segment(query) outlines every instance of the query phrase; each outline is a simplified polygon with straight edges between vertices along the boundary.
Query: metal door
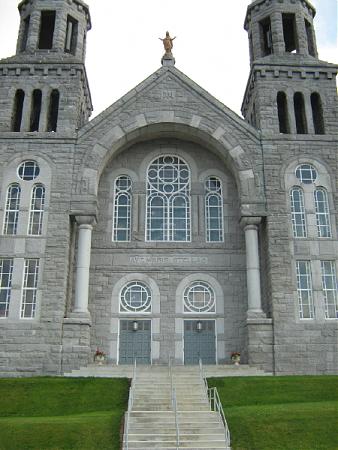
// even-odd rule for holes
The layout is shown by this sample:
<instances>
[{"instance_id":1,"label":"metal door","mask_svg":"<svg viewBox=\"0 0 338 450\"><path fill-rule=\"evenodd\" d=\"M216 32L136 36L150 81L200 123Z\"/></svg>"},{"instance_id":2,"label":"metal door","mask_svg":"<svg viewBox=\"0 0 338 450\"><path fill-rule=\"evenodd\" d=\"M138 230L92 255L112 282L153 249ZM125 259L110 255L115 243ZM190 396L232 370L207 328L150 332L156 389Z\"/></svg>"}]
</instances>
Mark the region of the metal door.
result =
<instances>
[{"instance_id":1,"label":"metal door","mask_svg":"<svg viewBox=\"0 0 338 450\"><path fill-rule=\"evenodd\" d=\"M216 364L216 346L215 325L215 321L211 320L186 320L184 323L184 358L185 364L198 364L200 358L204 364Z\"/></svg>"},{"instance_id":2,"label":"metal door","mask_svg":"<svg viewBox=\"0 0 338 450\"><path fill-rule=\"evenodd\" d=\"M134 364L134 360L136 359L137 364L151 364L151 320L121 320L120 323L119 352L119 364Z\"/></svg>"}]
</instances>

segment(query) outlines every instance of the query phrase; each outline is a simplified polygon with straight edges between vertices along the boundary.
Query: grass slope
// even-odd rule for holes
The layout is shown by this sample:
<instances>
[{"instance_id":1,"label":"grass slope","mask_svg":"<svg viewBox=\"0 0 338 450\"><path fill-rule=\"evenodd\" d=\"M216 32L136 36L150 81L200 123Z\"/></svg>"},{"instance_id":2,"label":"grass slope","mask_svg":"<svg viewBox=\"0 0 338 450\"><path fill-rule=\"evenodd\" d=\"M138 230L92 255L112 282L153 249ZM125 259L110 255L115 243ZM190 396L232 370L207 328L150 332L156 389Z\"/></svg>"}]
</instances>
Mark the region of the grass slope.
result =
<instances>
[{"instance_id":1,"label":"grass slope","mask_svg":"<svg viewBox=\"0 0 338 450\"><path fill-rule=\"evenodd\" d=\"M209 387L216 386L220 396L231 433L233 450L338 450L338 377L331 376L321 377L310 376L306 377L257 377L209 379Z\"/></svg>"},{"instance_id":2,"label":"grass slope","mask_svg":"<svg viewBox=\"0 0 338 450\"><path fill-rule=\"evenodd\" d=\"M128 380L82 378L78 379L66 378L31 378L27 379L0 379L0 450L84 450L103 449L117 450L120 448L119 435L121 420L124 412L127 407L128 387Z\"/></svg>"}]
</instances>

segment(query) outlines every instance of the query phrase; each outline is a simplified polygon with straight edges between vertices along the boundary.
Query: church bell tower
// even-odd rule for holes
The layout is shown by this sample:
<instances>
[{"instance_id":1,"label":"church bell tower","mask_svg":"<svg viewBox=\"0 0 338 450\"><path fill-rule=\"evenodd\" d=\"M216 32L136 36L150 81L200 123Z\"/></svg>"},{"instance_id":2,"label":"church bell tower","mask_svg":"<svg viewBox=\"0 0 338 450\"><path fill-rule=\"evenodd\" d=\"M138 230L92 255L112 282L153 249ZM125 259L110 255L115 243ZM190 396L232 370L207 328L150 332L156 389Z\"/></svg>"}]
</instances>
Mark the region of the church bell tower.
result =
<instances>
[{"instance_id":1,"label":"church bell tower","mask_svg":"<svg viewBox=\"0 0 338 450\"><path fill-rule=\"evenodd\" d=\"M337 71L337 66L320 60L318 55L314 25L315 9L308 0L254 0L248 7L244 26L248 34L249 40L251 69L242 107L242 113L246 120L264 133L273 134L308 134L313 135L334 134L338 132L335 76Z\"/></svg>"},{"instance_id":2,"label":"church bell tower","mask_svg":"<svg viewBox=\"0 0 338 450\"><path fill-rule=\"evenodd\" d=\"M20 26L15 56L0 61L0 74L2 78L3 88L0 93L0 132L29 133L61 133L65 135L73 135L75 131L87 122L92 110L91 98L84 64L86 45L86 36L91 27L90 15L87 5L80 0L23 0L18 6L20 17Z\"/></svg>"}]
</instances>

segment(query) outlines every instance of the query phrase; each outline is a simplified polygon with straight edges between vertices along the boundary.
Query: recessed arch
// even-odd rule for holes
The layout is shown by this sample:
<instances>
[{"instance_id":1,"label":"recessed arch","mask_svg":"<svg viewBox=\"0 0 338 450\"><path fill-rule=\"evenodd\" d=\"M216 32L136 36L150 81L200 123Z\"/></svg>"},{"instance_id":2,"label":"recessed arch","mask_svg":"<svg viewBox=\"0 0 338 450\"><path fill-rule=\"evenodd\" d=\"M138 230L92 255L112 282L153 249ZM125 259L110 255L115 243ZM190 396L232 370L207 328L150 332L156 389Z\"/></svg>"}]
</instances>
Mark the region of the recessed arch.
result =
<instances>
[{"instance_id":1,"label":"recessed arch","mask_svg":"<svg viewBox=\"0 0 338 450\"><path fill-rule=\"evenodd\" d=\"M239 145L232 146L226 139L226 131L219 128L212 134L199 126L194 126L178 122L162 122L149 125L138 126L125 133L121 127L115 127L109 132L109 136L104 136L91 148L86 151L79 169L76 184L73 189L78 193L85 193L82 187L91 184L94 180L86 180L86 170L91 170L91 178L95 175L95 182L97 187L102 173L109 161L122 152L135 144L162 138L169 138L186 142L195 143L218 156L235 179L241 203L247 205L253 203L255 208L259 208L259 216L265 209L265 205L263 188L262 175L256 171L244 149Z\"/></svg>"}]
</instances>

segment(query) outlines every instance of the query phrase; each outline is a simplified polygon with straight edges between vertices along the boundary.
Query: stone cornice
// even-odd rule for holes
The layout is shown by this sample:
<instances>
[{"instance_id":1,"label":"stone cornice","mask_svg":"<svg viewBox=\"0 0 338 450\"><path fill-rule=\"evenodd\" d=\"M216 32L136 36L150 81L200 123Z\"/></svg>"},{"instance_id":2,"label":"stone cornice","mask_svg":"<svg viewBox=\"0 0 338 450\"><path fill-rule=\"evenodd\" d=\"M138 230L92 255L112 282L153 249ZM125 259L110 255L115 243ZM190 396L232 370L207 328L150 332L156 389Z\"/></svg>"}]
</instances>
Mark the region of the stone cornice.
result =
<instances>
[{"instance_id":1,"label":"stone cornice","mask_svg":"<svg viewBox=\"0 0 338 450\"><path fill-rule=\"evenodd\" d=\"M299 79L299 74L302 79L312 79L317 80L324 77L328 80L334 80L338 72L338 65L323 62L311 63L310 61L299 66L295 64L283 62L277 63L255 63L252 65L245 91L241 108L243 115L246 107L250 100L250 94L254 87L256 79L259 78L263 79L268 78L271 74L275 80L282 77L291 80L295 78Z\"/></svg>"}]
</instances>

